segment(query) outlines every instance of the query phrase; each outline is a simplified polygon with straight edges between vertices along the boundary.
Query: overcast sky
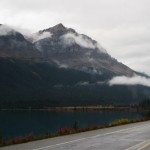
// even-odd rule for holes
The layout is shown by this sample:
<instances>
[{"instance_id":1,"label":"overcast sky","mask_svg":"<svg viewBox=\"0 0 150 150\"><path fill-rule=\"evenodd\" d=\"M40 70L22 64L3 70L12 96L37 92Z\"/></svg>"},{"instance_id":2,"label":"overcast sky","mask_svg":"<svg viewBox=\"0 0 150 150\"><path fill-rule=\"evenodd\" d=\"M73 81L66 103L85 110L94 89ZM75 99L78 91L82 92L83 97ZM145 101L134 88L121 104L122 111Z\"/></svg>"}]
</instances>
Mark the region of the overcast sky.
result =
<instances>
[{"instance_id":1,"label":"overcast sky","mask_svg":"<svg viewBox=\"0 0 150 150\"><path fill-rule=\"evenodd\" d=\"M109 54L133 69L141 72L145 72L150 75L150 0L0 0L0 23L3 24L11 25L30 30L33 32L46 28L51 27L59 23L63 23L67 27L74 28L77 32L86 34L96 40L106 49Z\"/></svg>"}]
</instances>

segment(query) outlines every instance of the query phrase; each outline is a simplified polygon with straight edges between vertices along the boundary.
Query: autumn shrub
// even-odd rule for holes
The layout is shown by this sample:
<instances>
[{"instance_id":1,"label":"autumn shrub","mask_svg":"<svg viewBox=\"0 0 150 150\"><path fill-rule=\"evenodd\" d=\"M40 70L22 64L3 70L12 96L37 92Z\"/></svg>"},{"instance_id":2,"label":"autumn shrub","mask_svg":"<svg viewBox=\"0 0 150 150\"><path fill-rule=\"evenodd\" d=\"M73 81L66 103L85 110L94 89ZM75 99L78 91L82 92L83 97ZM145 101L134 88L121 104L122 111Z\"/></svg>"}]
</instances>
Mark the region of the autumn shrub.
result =
<instances>
[{"instance_id":1,"label":"autumn shrub","mask_svg":"<svg viewBox=\"0 0 150 150\"><path fill-rule=\"evenodd\" d=\"M94 124L90 126L89 129L92 130L98 129L98 125Z\"/></svg>"},{"instance_id":2,"label":"autumn shrub","mask_svg":"<svg viewBox=\"0 0 150 150\"><path fill-rule=\"evenodd\" d=\"M110 123L111 126L119 125L129 123L129 119L125 118L123 118L115 120Z\"/></svg>"},{"instance_id":3,"label":"autumn shrub","mask_svg":"<svg viewBox=\"0 0 150 150\"><path fill-rule=\"evenodd\" d=\"M68 134L72 131L71 130L70 128L60 128L58 132L60 134L58 135L63 135Z\"/></svg>"},{"instance_id":4,"label":"autumn shrub","mask_svg":"<svg viewBox=\"0 0 150 150\"><path fill-rule=\"evenodd\" d=\"M18 137L15 137L12 141L13 144L17 144L22 143L24 142L24 138L20 136L16 136Z\"/></svg>"},{"instance_id":5,"label":"autumn shrub","mask_svg":"<svg viewBox=\"0 0 150 150\"><path fill-rule=\"evenodd\" d=\"M26 135L25 139L27 140L25 141L32 141L36 138L34 134L32 133L28 133L30 134Z\"/></svg>"},{"instance_id":6,"label":"autumn shrub","mask_svg":"<svg viewBox=\"0 0 150 150\"><path fill-rule=\"evenodd\" d=\"M0 146L6 145L5 144L5 143L4 139L0 136Z\"/></svg>"}]
</instances>

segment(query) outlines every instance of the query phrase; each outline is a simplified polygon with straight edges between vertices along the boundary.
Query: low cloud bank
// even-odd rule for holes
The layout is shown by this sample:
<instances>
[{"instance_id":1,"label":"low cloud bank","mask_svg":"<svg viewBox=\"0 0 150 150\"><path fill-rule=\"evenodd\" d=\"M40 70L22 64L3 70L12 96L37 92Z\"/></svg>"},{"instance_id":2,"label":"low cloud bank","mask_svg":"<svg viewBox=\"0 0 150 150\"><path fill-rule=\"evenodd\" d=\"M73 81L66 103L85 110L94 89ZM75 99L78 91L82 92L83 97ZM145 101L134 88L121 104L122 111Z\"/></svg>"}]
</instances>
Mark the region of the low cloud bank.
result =
<instances>
[{"instance_id":1,"label":"low cloud bank","mask_svg":"<svg viewBox=\"0 0 150 150\"><path fill-rule=\"evenodd\" d=\"M57 60L53 60L58 66L59 68L63 68L67 69L68 67L68 65L61 63Z\"/></svg>"},{"instance_id":2,"label":"low cloud bank","mask_svg":"<svg viewBox=\"0 0 150 150\"><path fill-rule=\"evenodd\" d=\"M74 44L75 43L84 48L89 48L93 49L97 48L101 50L101 52L107 53L106 52L98 43L94 43L92 40L87 37L83 35L77 35L73 33L68 33L66 34L61 37L64 44L69 45L69 46Z\"/></svg>"},{"instance_id":3,"label":"low cloud bank","mask_svg":"<svg viewBox=\"0 0 150 150\"><path fill-rule=\"evenodd\" d=\"M115 85L141 85L145 86L150 87L150 78L148 78L140 76L134 75L136 76L130 77L122 76L118 76L111 79L108 83L110 86Z\"/></svg>"},{"instance_id":4,"label":"low cloud bank","mask_svg":"<svg viewBox=\"0 0 150 150\"><path fill-rule=\"evenodd\" d=\"M35 42L39 40L46 39L44 38L49 38L53 35L49 32L44 32L42 33L37 33L33 35L32 34L33 42Z\"/></svg>"},{"instance_id":5,"label":"low cloud bank","mask_svg":"<svg viewBox=\"0 0 150 150\"><path fill-rule=\"evenodd\" d=\"M82 86L86 86L90 85L90 83L86 81L80 81L82 82L78 82L76 85Z\"/></svg>"},{"instance_id":6,"label":"low cloud bank","mask_svg":"<svg viewBox=\"0 0 150 150\"><path fill-rule=\"evenodd\" d=\"M6 25L0 25L0 36L5 36L11 34L14 30Z\"/></svg>"}]
</instances>

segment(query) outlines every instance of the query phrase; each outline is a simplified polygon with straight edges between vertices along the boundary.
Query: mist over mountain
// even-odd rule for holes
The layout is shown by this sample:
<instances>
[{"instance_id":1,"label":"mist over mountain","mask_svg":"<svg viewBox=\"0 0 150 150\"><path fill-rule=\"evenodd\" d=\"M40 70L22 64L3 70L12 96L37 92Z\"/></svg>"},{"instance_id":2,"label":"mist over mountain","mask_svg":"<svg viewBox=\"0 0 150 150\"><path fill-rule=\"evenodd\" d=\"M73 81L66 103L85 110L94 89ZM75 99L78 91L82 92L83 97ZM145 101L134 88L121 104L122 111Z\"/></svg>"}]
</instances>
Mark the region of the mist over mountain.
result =
<instances>
[{"instance_id":1,"label":"mist over mountain","mask_svg":"<svg viewBox=\"0 0 150 150\"><path fill-rule=\"evenodd\" d=\"M104 70L108 70L115 73L119 75L123 75L132 76L135 72L128 67L123 64L119 63L116 59L112 58L103 47L102 47L94 40L87 36L82 34L78 34L74 29L64 27L62 24L59 24L55 26L54 27L39 31L38 34L50 33L51 36L40 40L33 43L38 50L42 53L42 56L52 61L58 65L60 65L60 64L69 68L71 68L83 71L96 73L96 72L101 74L103 69Z\"/></svg>"},{"instance_id":2,"label":"mist over mountain","mask_svg":"<svg viewBox=\"0 0 150 150\"><path fill-rule=\"evenodd\" d=\"M21 59L36 59L41 57L40 53L34 48L33 44L26 40L22 34L9 27L4 25L0 25L0 57L9 57Z\"/></svg>"},{"instance_id":3,"label":"mist over mountain","mask_svg":"<svg viewBox=\"0 0 150 150\"><path fill-rule=\"evenodd\" d=\"M65 27L61 24L56 25L56 26L46 29L40 31L36 33L31 35L27 40L22 34L7 26L3 25L0 26L0 50L1 48L0 55L2 57L9 57L21 59L37 59L35 60L41 59L51 64L55 64L60 67L75 69L86 72L91 73L96 73L103 74L102 70L107 70L119 75L123 75L132 76L135 72L131 69L110 56L104 48L99 45L96 41L85 35L79 34L73 29Z\"/></svg>"},{"instance_id":4,"label":"mist over mountain","mask_svg":"<svg viewBox=\"0 0 150 150\"><path fill-rule=\"evenodd\" d=\"M0 25L0 72L1 70L0 79L0 108L15 107L22 107L26 108L30 107L40 108L52 106L86 105L125 104L134 104L144 99L150 97L149 86L146 82L150 82L148 76L137 72L131 69L127 66L119 62L108 54L106 50L96 41L86 35L77 33L74 29L68 28L61 24L57 25L30 35L30 37L25 36L19 32L5 25ZM131 78L132 84L126 81ZM121 82L122 78L125 81Z\"/></svg>"}]
</instances>

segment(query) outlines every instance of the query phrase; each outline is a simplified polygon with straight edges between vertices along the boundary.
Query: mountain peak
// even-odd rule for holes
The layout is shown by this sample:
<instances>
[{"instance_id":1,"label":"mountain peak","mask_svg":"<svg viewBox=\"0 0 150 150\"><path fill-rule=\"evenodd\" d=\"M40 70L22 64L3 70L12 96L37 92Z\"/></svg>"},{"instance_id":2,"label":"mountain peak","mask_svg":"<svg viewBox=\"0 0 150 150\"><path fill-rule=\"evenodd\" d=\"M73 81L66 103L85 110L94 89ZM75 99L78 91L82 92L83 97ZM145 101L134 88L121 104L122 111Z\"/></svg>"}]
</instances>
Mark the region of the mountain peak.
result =
<instances>
[{"instance_id":1,"label":"mountain peak","mask_svg":"<svg viewBox=\"0 0 150 150\"><path fill-rule=\"evenodd\" d=\"M67 31L67 28L61 23L60 23L56 25L47 29L46 29L41 32L50 32L54 34L59 33L63 33Z\"/></svg>"},{"instance_id":2,"label":"mountain peak","mask_svg":"<svg viewBox=\"0 0 150 150\"><path fill-rule=\"evenodd\" d=\"M39 31L39 33L48 32L49 32L57 36L60 36L66 33L70 32L75 33L75 30L74 29L65 27L62 23L60 23L56 25L47 29L46 29Z\"/></svg>"},{"instance_id":3,"label":"mountain peak","mask_svg":"<svg viewBox=\"0 0 150 150\"><path fill-rule=\"evenodd\" d=\"M57 32L62 31L63 32L67 30L67 28L61 23L58 24L48 29L50 30L50 31L54 33Z\"/></svg>"},{"instance_id":4,"label":"mountain peak","mask_svg":"<svg viewBox=\"0 0 150 150\"><path fill-rule=\"evenodd\" d=\"M62 29L66 29L66 27L61 23L58 24L51 28Z\"/></svg>"}]
</instances>

